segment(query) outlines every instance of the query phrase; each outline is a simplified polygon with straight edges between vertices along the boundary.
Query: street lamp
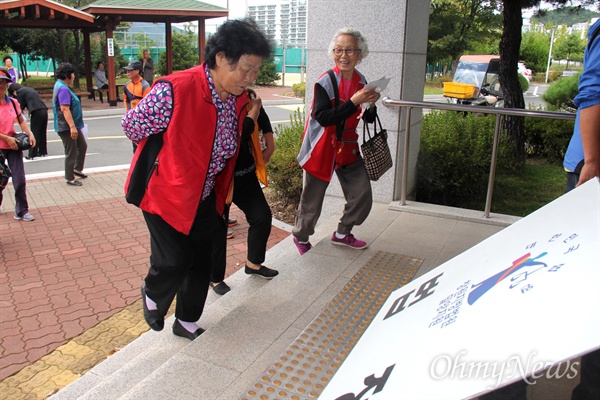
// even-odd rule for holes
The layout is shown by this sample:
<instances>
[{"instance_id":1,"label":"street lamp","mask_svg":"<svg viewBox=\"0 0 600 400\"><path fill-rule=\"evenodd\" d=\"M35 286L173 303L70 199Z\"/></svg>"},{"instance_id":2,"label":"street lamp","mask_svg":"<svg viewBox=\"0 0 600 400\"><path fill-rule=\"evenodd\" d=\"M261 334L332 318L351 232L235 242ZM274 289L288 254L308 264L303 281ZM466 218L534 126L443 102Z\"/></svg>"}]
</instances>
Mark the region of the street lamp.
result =
<instances>
[{"instance_id":1,"label":"street lamp","mask_svg":"<svg viewBox=\"0 0 600 400\"><path fill-rule=\"evenodd\" d=\"M552 51L554 39L554 28L552 29L551 38L549 52L548 58L547 67L545 78L545 82L547 85L548 81L549 71L552 55Z\"/></svg>"}]
</instances>

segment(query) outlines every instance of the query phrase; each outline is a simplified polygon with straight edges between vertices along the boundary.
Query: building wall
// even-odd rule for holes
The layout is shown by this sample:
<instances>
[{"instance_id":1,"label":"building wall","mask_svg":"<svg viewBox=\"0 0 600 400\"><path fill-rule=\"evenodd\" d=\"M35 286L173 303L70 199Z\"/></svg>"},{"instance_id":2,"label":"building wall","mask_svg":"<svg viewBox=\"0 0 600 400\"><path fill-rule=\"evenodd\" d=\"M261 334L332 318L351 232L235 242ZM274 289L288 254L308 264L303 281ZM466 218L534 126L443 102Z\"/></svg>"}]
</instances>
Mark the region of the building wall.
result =
<instances>
[{"instance_id":1,"label":"building wall","mask_svg":"<svg viewBox=\"0 0 600 400\"><path fill-rule=\"evenodd\" d=\"M417 0L369 0L361 2L346 0L337 0L334 4L329 0L309 0L308 5L307 81L306 106L312 103L314 83L323 72L335 65L331 56L327 51L329 44L337 30L343 27L352 27L359 30L367 38L370 54L357 68L370 80L375 80L384 76L391 77L391 82L381 95L396 99L422 101L423 97L429 15L429 1ZM378 112L383 126L388 132L388 141L394 161L393 171L387 173L377 182L373 182L374 201L389 202L400 198L400 190L404 145L404 117L400 118L399 108L389 108L378 102ZM409 190L415 186L415 170L420 138L420 111L413 110L411 120L411 137L409 147L409 175L408 186ZM329 194L343 196L336 177L328 189ZM332 15L332 3L338 11ZM359 126L359 135L363 127Z\"/></svg>"}]
</instances>

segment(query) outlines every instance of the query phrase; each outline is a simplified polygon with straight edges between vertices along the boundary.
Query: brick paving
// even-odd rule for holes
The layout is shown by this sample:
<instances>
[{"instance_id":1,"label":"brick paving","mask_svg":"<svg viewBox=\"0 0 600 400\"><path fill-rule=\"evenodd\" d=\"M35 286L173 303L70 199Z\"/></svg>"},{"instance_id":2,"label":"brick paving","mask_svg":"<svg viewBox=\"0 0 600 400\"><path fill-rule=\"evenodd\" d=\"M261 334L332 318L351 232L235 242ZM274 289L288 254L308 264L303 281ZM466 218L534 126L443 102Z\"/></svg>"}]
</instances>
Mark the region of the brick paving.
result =
<instances>
[{"instance_id":1,"label":"brick paving","mask_svg":"<svg viewBox=\"0 0 600 400\"><path fill-rule=\"evenodd\" d=\"M10 183L4 191L4 198L0 214L0 365L0 397L14 399L21 398L42 399L69 383L117 350L148 330L142 316L139 288L148 268L149 252L149 236L140 210L126 203L123 194L126 170L92 173L81 188L65 186L63 177L27 180L27 188L30 211L36 219L30 223L14 220L14 192ZM248 225L241 211L233 205L230 216L238 219L238 224L233 227L236 236L228 241L226 277L244 266ZM273 226L268 248L289 236L289 232ZM279 93L290 92L288 87L260 93L263 98L280 99ZM84 100L84 110L106 109L108 105Z\"/></svg>"}]
</instances>

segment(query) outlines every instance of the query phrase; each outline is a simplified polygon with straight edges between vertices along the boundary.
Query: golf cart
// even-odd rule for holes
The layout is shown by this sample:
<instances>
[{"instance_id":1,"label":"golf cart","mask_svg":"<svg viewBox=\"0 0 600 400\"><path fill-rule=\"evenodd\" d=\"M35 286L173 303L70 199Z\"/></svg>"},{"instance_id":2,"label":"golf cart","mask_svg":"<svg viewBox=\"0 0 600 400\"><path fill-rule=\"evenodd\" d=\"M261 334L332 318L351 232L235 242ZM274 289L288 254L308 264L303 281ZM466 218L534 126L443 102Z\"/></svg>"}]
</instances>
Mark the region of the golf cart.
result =
<instances>
[{"instance_id":1,"label":"golf cart","mask_svg":"<svg viewBox=\"0 0 600 400\"><path fill-rule=\"evenodd\" d=\"M503 99L502 90L498 78L500 67L500 57L496 55L464 55L460 59L452 82L444 82L444 96L448 98L450 102L460 104L469 104L482 106L503 107Z\"/></svg>"}]
</instances>

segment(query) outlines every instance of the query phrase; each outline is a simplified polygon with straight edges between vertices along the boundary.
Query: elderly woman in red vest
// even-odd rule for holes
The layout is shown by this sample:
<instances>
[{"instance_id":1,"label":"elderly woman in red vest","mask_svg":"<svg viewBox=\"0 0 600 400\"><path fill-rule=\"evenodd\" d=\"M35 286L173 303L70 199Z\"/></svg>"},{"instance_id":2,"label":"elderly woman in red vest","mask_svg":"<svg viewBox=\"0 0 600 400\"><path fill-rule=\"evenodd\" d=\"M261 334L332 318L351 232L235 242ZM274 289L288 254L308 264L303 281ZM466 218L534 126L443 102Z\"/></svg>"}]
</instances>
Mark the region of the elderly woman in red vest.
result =
<instances>
[{"instance_id":1,"label":"elderly woman in red vest","mask_svg":"<svg viewBox=\"0 0 600 400\"><path fill-rule=\"evenodd\" d=\"M255 81L264 59L270 56L270 45L265 36L251 20L230 20L223 24L209 40L205 49L204 64L157 80L150 91L137 106L123 116L122 125L127 136L138 144L125 186L127 201L141 208L150 233L151 245L150 269L141 288L145 320L153 330L163 330L164 318L175 296L177 297L173 334L193 340L204 331L196 324L202 313L209 287L213 247L225 245L227 229L223 214L226 197L232 180L248 98L245 90Z\"/></svg>"},{"instance_id":2,"label":"elderly woman in red vest","mask_svg":"<svg viewBox=\"0 0 600 400\"><path fill-rule=\"evenodd\" d=\"M362 119L367 122L375 122L376 114L375 102L379 99L380 95L375 88L365 90L366 78L355 69L356 65L368 55L368 47L365 39L360 32L350 28L345 28L338 31L330 43L329 52L335 63L335 68L320 76L314 87L314 98L308 119L298 160L305 172L305 180L293 233L295 243L301 255L313 248L308 237L313 234L322 209L325 193L333 173L337 175L347 203L336 232L332 234L331 240L332 244L358 249L367 248L367 243L354 237L351 231L355 225L360 225L369 215L372 204L372 196L371 185L359 149L356 129L362 114Z\"/></svg>"}]
</instances>

